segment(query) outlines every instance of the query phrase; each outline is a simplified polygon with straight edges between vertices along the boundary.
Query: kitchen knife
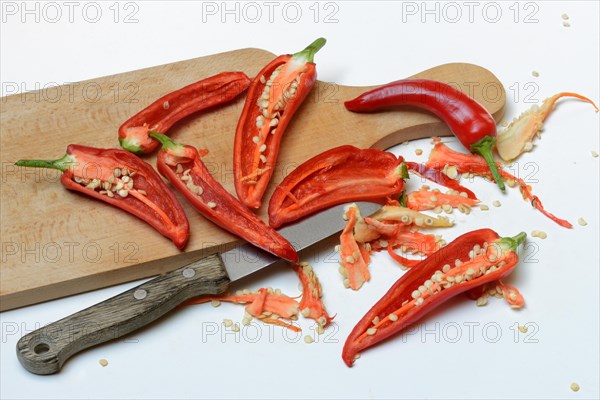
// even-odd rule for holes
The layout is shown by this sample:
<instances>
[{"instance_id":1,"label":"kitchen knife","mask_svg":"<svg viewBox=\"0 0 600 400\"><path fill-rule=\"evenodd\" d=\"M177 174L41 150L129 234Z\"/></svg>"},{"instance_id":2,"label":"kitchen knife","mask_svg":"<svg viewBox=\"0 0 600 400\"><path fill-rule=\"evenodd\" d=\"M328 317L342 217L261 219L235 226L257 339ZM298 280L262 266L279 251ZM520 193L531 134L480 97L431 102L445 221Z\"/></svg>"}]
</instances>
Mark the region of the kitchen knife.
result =
<instances>
[{"instance_id":1,"label":"kitchen knife","mask_svg":"<svg viewBox=\"0 0 600 400\"><path fill-rule=\"evenodd\" d=\"M214 295L224 293L232 281L236 281L254 272L274 264L284 264L284 261L251 245L247 244L223 253L208 256L146 282L125 292L85 309L23 336L17 344L17 356L24 368L33 373L43 375L57 373L66 360L75 354L87 348L111 340L116 339L151 323L188 299L203 295ZM341 230L346 222L341 218L345 204L328 209L278 231L293 244L298 252ZM371 214L381 207L372 203L357 203L363 214Z\"/></svg>"}]
</instances>

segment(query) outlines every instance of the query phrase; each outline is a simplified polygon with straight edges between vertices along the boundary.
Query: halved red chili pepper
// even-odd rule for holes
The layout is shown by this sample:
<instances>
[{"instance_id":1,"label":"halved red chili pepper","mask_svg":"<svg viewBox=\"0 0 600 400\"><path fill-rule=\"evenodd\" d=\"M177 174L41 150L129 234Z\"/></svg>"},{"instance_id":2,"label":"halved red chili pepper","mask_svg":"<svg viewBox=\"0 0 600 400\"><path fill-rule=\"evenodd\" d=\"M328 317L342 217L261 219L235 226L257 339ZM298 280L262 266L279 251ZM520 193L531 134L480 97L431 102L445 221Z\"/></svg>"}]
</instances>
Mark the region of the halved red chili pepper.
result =
<instances>
[{"instance_id":1,"label":"halved red chili pepper","mask_svg":"<svg viewBox=\"0 0 600 400\"><path fill-rule=\"evenodd\" d=\"M127 150L137 154L146 154L155 150L159 143L148 135L151 131L165 134L173 125L185 117L197 112L231 101L247 89L251 81L243 72L224 72L179 89L160 98L127 120L119 129L119 140L122 147Z\"/></svg>"},{"instance_id":2,"label":"halved red chili pepper","mask_svg":"<svg viewBox=\"0 0 600 400\"><path fill-rule=\"evenodd\" d=\"M489 166L494 179L502 191L506 188L493 160L492 151L496 141L496 124L494 119L488 111L475 100L456 88L441 82L422 79L407 79L390 83L367 92L352 100L345 102L346 109L355 112L371 112L401 106L411 106L421 108L433 113L443 120L463 145L472 152L482 155Z\"/></svg>"},{"instance_id":3,"label":"halved red chili pepper","mask_svg":"<svg viewBox=\"0 0 600 400\"><path fill-rule=\"evenodd\" d=\"M103 201L128 212L148 223L163 235L172 240L179 249L185 247L189 237L189 223L182 207L174 195L154 169L150 165L128 151L116 149L102 149L72 144L67 147L66 155L59 160L20 160L15 164L19 166L56 169L62 171L61 182L67 189L77 191Z\"/></svg>"},{"instance_id":4,"label":"halved red chili pepper","mask_svg":"<svg viewBox=\"0 0 600 400\"><path fill-rule=\"evenodd\" d=\"M407 178L407 171L402 157L397 157L391 153L375 149L362 149L347 145L328 150L306 161L289 174L276 188L269 202L269 222L271 226L277 227L329 207L351 201L376 201L384 204L387 198L402 192L404 184L403 178Z\"/></svg>"},{"instance_id":5,"label":"halved red chili pepper","mask_svg":"<svg viewBox=\"0 0 600 400\"><path fill-rule=\"evenodd\" d=\"M463 235L431 255L403 275L389 290L367 313L354 328L347 339L343 349L342 358L348 366L352 365L359 352L380 342L398 333L450 298L479 286L502 278L510 274L518 263L517 248L526 238L524 231L513 237L501 238L491 229L480 229Z\"/></svg>"},{"instance_id":6,"label":"halved red chili pepper","mask_svg":"<svg viewBox=\"0 0 600 400\"><path fill-rule=\"evenodd\" d=\"M282 55L276 58L261 70L251 84L241 116L237 126L234 147L234 172L236 192L240 201L250 208L260 208L261 200L273 173L277 158L280 143L284 132L294 114L311 90L316 80L316 67L313 61L315 53L326 44L325 38L319 38L302 51L293 55Z\"/></svg>"},{"instance_id":7,"label":"halved red chili pepper","mask_svg":"<svg viewBox=\"0 0 600 400\"><path fill-rule=\"evenodd\" d=\"M162 143L162 148L158 155L157 165L159 172L167 178L201 214L222 228L263 249L284 259L294 262L298 262L298 255L291 244L282 236L251 212L214 179L202 161L198 150L191 146L179 144L162 134L151 133L150 136Z\"/></svg>"}]
</instances>

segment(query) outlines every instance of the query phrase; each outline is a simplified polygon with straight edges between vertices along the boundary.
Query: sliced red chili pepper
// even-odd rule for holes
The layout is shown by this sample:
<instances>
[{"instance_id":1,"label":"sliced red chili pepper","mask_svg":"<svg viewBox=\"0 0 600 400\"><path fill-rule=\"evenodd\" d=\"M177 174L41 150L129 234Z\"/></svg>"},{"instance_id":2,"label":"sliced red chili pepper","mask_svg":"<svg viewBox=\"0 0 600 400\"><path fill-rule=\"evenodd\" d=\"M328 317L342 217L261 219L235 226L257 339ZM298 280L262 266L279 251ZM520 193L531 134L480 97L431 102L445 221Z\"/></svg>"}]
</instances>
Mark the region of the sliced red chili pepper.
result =
<instances>
[{"instance_id":1,"label":"sliced red chili pepper","mask_svg":"<svg viewBox=\"0 0 600 400\"><path fill-rule=\"evenodd\" d=\"M409 171L418 174L424 178L441 185L454 190L460 193L466 193L469 199L477 199L476 195L470 190L460 185L457 180L450 178L439 169L426 165L414 162L408 162L407 160L406 164Z\"/></svg>"},{"instance_id":2,"label":"sliced red chili pepper","mask_svg":"<svg viewBox=\"0 0 600 400\"><path fill-rule=\"evenodd\" d=\"M119 129L119 140L122 147L127 150L139 154L146 154L154 151L159 144L156 140L149 137L149 132L154 132L166 134L173 125L182 119L192 114L212 107L230 102L247 89L251 81L243 72L224 72L197 82L179 89L160 98L127 120Z\"/></svg>"},{"instance_id":3,"label":"sliced red chili pepper","mask_svg":"<svg viewBox=\"0 0 600 400\"><path fill-rule=\"evenodd\" d=\"M349 201L376 201L384 204L388 197L399 194L402 190L407 173L402 158L381 150L371 149L362 150L355 147L346 145L328 150L306 161L289 174L276 188L269 202L269 221L271 226L278 227L326 208Z\"/></svg>"},{"instance_id":4,"label":"sliced red chili pepper","mask_svg":"<svg viewBox=\"0 0 600 400\"><path fill-rule=\"evenodd\" d=\"M343 283L346 288L350 288L354 290L360 289L364 283L370 280L370 273L368 267L370 260L370 256L369 251L364 243L357 242L354 236L354 228L357 221L361 217L360 212L357 206L353 204L346 209L344 216L348 221L340 236L340 246L339 250L341 259L339 271L344 278Z\"/></svg>"},{"instance_id":5,"label":"sliced red chili pepper","mask_svg":"<svg viewBox=\"0 0 600 400\"><path fill-rule=\"evenodd\" d=\"M496 141L496 124L494 119L484 107L463 92L451 86L441 82L422 79L407 79L394 82L369 91L352 100L345 102L346 109L355 112L369 112L387 109L400 106L409 106L421 108L433 113L445 122L453 133L467 149L484 157L490 168L491 173L501 190L505 190L505 186L493 160L492 151Z\"/></svg>"},{"instance_id":6,"label":"sliced red chili pepper","mask_svg":"<svg viewBox=\"0 0 600 400\"><path fill-rule=\"evenodd\" d=\"M260 208L261 200L273 173L277 158L280 143L285 130L296 111L310 92L316 80L316 67L313 61L315 53L326 44L326 40L320 37L304 50L293 55L281 55L272 61L260 71L252 83L237 127L234 145L234 168L235 186L238 197L242 203L251 208Z\"/></svg>"},{"instance_id":7,"label":"sliced red chili pepper","mask_svg":"<svg viewBox=\"0 0 600 400\"><path fill-rule=\"evenodd\" d=\"M407 205L410 209L422 211L423 210L432 210L437 208L446 207L458 208L462 206L465 207L472 207L478 204L479 200L461 196L458 192L448 193L442 193L438 191L433 191L426 189L421 189L407 194Z\"/></svg>"},{"instance_id":8,"label":"sliced red chili pepper","mask_svg":"<svg viewBox=\"0 0 600 400\"><path fill-rule=\"evenodd\" d=\"M263 322L282 326L297 332L302 332L299 327L283 320L283 319L294 320L298 319L299 307L298 302L292 298L281 293L279 289L273 290L269 288L261 288L256 292L252 292L248 290L240 291L233 295L217 296L202 296L185 301L181 306L186 306L194 304L201 304L209 302L229 302L239 304L248 304L245 308L246 314L242 322L245 325L251 322L252 317L258 318Z\"/></svg>"},{"instance_id":9,"label":"sliced red chili pepper","mask_svg":"<svg viewBox=\"0 0 600 400\"><path fill-rule=\"evenodd\" d=\"M152 133L149 135L161 142L162 148L158 156L157 166L160 173L164 175L184 196L194 207L208 219L224 229L236 235L258 247L287 260L294 262L298 262L298 256L292 245L282 236L272 228L267 226L254 214L245 207L218 182L213 178L202 161L196 148L179 144L162 134Z\"/></svg>"},{"instance_id":10,"label":"sliced red chili pepper","mask_svg":"<svg viewBox=\"0 0 600 400\"><path fill-rule=\"evenodd\" d=\"M328 314L322 301L322 288L314 269L307 263L302 263L298 265L295 265L294 268L302 284L302 298L299 306L301 314L306 318L311 318L317 322L319 331L318 333L321 334L323 330L333 319Z\"/></svg>"},{"instance_id":11,"label":"sliced red chili pepper","mask_svg":"<svg viewBox=\"0 0 600 400\"><path fill-rule=\"evenodd\" d=\"M513 238L500 238L493 230L481 229L462 235L415 266L401 277L389 290L367 313L354 328L347 339L341 356L347 365L351 367L359 352L380 342L398 333L450 298L479 286L499 279L511 273L518 261L517 248L526 238L524 231Z\"/></svg>"},{"instance_id":12,"label":"sliced red chili pepper","mask_svg":"<svg viewBox=\"0 0 600 400\"><path fill-rule=\"evenodd\" d=\"M427 164L428 168L439 169L443 166L450 164L456 166L459 173L470 173L480 176L490 178L491 174L489 168L484 160L480 157L476 155L466 154L454 151L444 144L440 142L435 145L430 154ZM572 224L565 220L557 217L545 209L540 199L531 192L531 187L525 183L522 179L516 177L501 168L500 173L507 181L511 180L519 184L520 189L524 197L530 200L532 205L546 216L561 226L568 228L572 228Z\"/></svg>"},{"instance_id":13,"label":"sliced red chili pepper","mask_svg":"<svg viewBox=\"0 0 600 400\"><path fill-rule=\"evenodd\" d=\"M102 149L72 144L67 147L66 156L57 160L19 160L16 165L27 167L50 168L62 171L61 182L67 189L74 190L103 201L130 213L148 223L163 235L172 240L179 249L185 247L189 237L189 223L182 207L174 195L154 169L136 156L127 151L115 149Z\"/></svg>"}]
</instances>

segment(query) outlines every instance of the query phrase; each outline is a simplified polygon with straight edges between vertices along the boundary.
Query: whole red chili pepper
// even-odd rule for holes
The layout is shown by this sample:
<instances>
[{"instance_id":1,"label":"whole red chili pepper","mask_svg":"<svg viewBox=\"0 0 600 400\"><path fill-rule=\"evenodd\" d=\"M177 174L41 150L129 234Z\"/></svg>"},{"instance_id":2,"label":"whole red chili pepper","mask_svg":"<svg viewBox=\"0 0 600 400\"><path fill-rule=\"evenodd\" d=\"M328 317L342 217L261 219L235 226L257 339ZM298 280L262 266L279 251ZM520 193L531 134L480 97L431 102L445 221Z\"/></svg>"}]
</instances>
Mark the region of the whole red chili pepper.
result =
<instances>
[{"instance_id":1,"label":"whole red chili pepper","mask_svg":"<svg viewBox=\"0 0 600 400\"><path fill-rule=\"evenodd\" d=\"M284 259L294 262L298 262L298 256L292 245L282 236L251 212L214 179L202 161L198 150L191 146L179 144L163 134L151 133L150 136L162 143L162 148L158 155L157 165L159 172L167 178L202 215L224 229L261 248Z\"/></svg>"},{"instance_id":2,"label":"whole red chili pepper","mask_svg":"<svg viewBox=\"0 0 600 400\"><path fill-rule=\"evenodd\" d=\"M108 203L132 214L146 222L172 241L180 249L184 248L189 238L189 223L182 207L174 195L154 169L150 165L128 151L116 149L102 149L72 144L67 147L66 155L59 160L21 160L16 162L18 166L56 169L62 171L61 182L67 189L77 191Z\"/></svg>"},{"instance_id":3,"label":"whole red chili pepper","mask_svg":"<svg viewBox=\"0 0 600 400\"><path fill-rule=\"evenodd\" d=\"M345 102L346 109L355 112L371 112L399 106L411 106L423 109L433 113L443 120L463 145L472 152L479 154L485 159L489 166L494 179L502 191L506 189L492 156L492 150L496 142L496 123L488 111L475 100L459 90L442 82L420 79L408 79L394 82L367 92L352 100Z\"/></svg>"},{"instance_id":4,"label":"whole red chili pepper","mask_svg":"<svg viewBox=\"0 0 600 400\"><path fill-rule=\"evenodd\" d=\"M276 188L269 202L269 222L271 226L278 227L326 208L351 201L377 201L384 204L388 197L398 194L403 190L404 183L403 178L409 177L402 157L397 157L391 153L375 149L360 149L347 145L328 150L306 161L289 174Z\"/></svg>"},{"instance_id":5,"label":"whole red chili pepper","mask_svg":"<svg viewBox=\"0 0 600 400\"><path fill-rule=\"evenodd\" d=\"M241 116L237 126L234 147L234 172L236 192L240 201L250 208L260 208L261 200L273 173L281 140L285 130L296 111L310 92L316 80L316 67L313 61L315 53L326 44L325 38L319 38L302 51L293 55L280 55L263 68L251 84Z\"/></svg>"},{"instance_id":6,"label":"whole red chili pepper","mask_svg":"<svg viewBox=\"0 0 600 400\"><path fill-rule=\"evenodd\" d=\"M166 133L173 125L185 117L197 112L231 101L248 88L251 81L243 72L224 72L179 89L160 98L127 120L119 129L119 140L122 147L127 150L137 154L146 154L155 150L159 143L148 136L150 132Z\"/></svg>"},{"instance_id":7,"label":"whole red chili pepper","mask_svg":"<svg viewBox=\"0 0 600 400\"><path fill-rule=\"evenodd\" d=\"M490 282L496 281L510 274L518 262L517 248L526 238L524 231L513 237L500 238L497 233L489 229L480 229L463 235L414 266L397 281L389 290L367 313L358 323L348 337L343 349L342 358L351 367L359 352L398 333L417 321L427 313L454 296Z\"/></svg>"}]
</instances>

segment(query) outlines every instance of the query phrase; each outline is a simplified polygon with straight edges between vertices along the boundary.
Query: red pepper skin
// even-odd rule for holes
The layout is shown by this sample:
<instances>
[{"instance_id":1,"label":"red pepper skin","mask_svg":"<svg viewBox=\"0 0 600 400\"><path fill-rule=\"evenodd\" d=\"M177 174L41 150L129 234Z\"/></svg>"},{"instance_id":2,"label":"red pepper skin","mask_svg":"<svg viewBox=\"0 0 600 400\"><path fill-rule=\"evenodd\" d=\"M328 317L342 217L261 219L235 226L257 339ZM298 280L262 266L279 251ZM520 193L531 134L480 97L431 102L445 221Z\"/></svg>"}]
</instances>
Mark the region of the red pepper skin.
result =
<instances>
[{"instance_id":1,"label":"red pepper skin","mask_svg":"<svg viewBox=\"0 0 600 400\"><path fill-rule=\"evenodd\" d=\"M388 197L399 194L403 190L406 171L401 157L397 157L391 153L375 149L359 149L348 144L324 152L306 161L289 174L276 188L270 200L268 212L270 226L278 227L332 206L352 201L375 201L385 205Z\"/></svg>"},{"instance_id":2,"label":"red pepper skin","mask_svg":"<svg viewBox=\"0 0 600 400\"><path fill-rule=\"evenodd\" d=\"M202 161L198 150L191 146L179 145L163 135L151 133L152 137L157 138L163 143L163 147L158 154L157 168L190 203L195 208L205 217L222 228L264 250L289 261L298 262L298 255L292 245L282 236L251 212L214 179ZM201 188L201 193L194 193L193 186ZM189 179L183 178L188 169ZM180 173L178 171L177 165L181 165Z\"/></svg>"},{"instance_id":3,"label":"red pepper skin","mask_svg":"<svg viewBox=\"0 0 600 400\"><path fill-rule=\"evenodd\" d=\"M312 61L315 52L326 43L324 39L319 39L303 51L294 55L282 55L274 59L259 72L250 86L242 113L237 126L234 144L234 175L236 192L240 201L248 207L256 209L261 206L261 201L274 171L281 141L287 127L298 109L313 88L317 78L316 66ZM292 87L296 78L300 79L294 93L285 96L287 100L283 106L278 106L280 100ZM264 100L266 107L261 106L261 99L266 87L271 82L268 100ZM281 67L277 76L271 81L272 74ZM258 119L264 120L259 127Z\"/></svg>"},{"instance_id":4,"label":"red pepper skin","mask_svg":"<svg viewBox=\"0 0 600 400\"><path fill-rule=\"evenodd\" d=\"M400 106L410 106L424 109L434 114L444 121L453 133L466 148L483 156L489 164L495 179L501 189L505 190L504 184L493 160L491 152L496 140L496 125L495 121L489 112L475 100L459 90L442 82L422 79L406 79L391 83L367 92L352 100L345 102L346 109L355 112L370 112L394 108Z\"/></svg>"},{"instance_id":5,"label":"red pepper skin","mask_svg":"<svg viewBox=\"0 0 600 400\"><path fill-rule=\"evenodd\" d=\"M121 146L125 149L138 154L147 154L153 152L160 143L148 136L151 131L166 134L173 125L182 119L197 112L219 105L230 102L247 89L251 82L247 75L242 72L224 72L179 89L160 98L130 118L120 126L118 133Z\"/></svg>"},{"instance_id":6,"label":"red pepper skin","mask_svg":"<svg viewBox=\"0 0 600 400\"><path fill-rule=\"evenodd\" d=\"M16 164L23 166L52 168L62 170L61 182L67 189L79 192L107 203L130 213L146 222L166 237L172 240L179 249L183 249L189 240L189 223L182 207L175 196L157 173L150 165L128 151L116 149L102 149L72 144L67 147L67 156L60 160L53 161L21 160ZM90 188L86 188L84 184L76 182L75 179L99 179L102 183L115 178L114 172L116 168L126 168L130 173L135 172L134 176L130 175L135 185L125 197L116 194L112 197Z\"/></svg>"},{"instance_id":7,"label":"red pepper skin","mask_svg":"<svg viewBox=\"0 0 600 400\"><path fill-rule=\"evenodd\" d=\"M504 266L474 279L452 286L426 298L422 304L409 310L396 321L380 327L374 335L365 335L366 331L373 325L373 321L376 317L382 320L395 311L399 309L405 300L412 300L411 293L416 290L438 270L447 263L453 263L457 258L466 263L469 259L468 252L477 244L497 242L500 238L497 233L489 229L480 229L462 235L446 246L437 251L405 273L388 291L366 314L358 323L347 338L341 357L348 366L352 366L356 355L361 351L393 336L417 321L429 312L452 297L485 284L502 278L511 273L517 264L518 257L515 251L511 251L503 258L505 262ZM524 238L525 234L521 233L518 237L517 246Z\"/></svg>"}]
</instances>

